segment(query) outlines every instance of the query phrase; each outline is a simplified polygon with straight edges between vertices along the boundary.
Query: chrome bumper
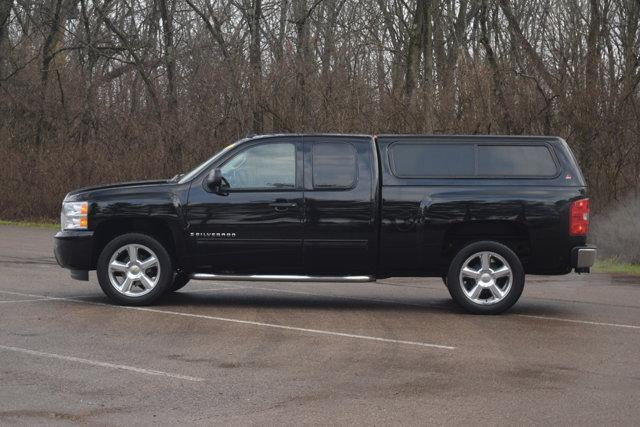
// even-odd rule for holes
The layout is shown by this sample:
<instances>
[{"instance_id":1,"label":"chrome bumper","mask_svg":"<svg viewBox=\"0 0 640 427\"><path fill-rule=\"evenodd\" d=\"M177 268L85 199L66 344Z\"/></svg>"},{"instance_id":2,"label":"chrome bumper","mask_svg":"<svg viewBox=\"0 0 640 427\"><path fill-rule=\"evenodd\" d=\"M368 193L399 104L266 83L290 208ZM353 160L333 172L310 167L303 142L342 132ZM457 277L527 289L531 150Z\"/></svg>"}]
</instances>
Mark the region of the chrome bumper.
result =
<instances>
[{"instance_id":1,"label":"chrome bumper","mask_svg":"<svg viewBox=\"0 0 640 427\"><path fill-rule=\"evenodd\" d=\"M590 268L594 265L597 253L596 247L591 246L587 247L579 247L573 248L572 255L572 265L577 273L585 272L589 272Z\"/></svg>"}]
</instances>

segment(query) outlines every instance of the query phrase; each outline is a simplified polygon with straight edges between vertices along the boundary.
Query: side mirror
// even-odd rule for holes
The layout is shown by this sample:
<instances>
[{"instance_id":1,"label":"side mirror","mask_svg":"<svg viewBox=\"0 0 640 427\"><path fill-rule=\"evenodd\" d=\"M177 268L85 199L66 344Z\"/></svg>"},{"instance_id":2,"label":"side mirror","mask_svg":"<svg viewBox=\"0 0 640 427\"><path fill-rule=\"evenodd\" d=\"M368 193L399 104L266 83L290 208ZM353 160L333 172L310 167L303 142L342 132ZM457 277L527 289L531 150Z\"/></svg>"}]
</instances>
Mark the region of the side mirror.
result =
<instances>
[{"instance_id":1,"label":"side mirror","mask_svg":"<svg viewBox=\"0 0 640 427\"><path fill-rule=\"evenodd\" d=\"M224 187L224 179L222 176L222 171L218 168L213 169L207 176L205 184L207 188L212 192L220 194L224 193L223 189Z\"/></svg>"}]
</instances>

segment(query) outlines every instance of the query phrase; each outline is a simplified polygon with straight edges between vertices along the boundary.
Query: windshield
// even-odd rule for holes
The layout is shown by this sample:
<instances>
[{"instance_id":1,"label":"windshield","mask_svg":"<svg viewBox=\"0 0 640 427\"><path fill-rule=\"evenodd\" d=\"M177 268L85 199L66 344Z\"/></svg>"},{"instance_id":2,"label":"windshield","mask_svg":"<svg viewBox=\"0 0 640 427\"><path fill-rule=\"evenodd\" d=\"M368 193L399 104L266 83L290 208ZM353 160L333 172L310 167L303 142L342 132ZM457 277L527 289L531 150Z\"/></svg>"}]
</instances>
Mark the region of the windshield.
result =
<instances>
[{"instance_id":1,"label":"windshield","mask_svg":"<svg viewBox=\"0 0 640 427\"><path fill-rule=\"evenodd\" d=\"M189 172L179 178L179 183L184 183L190 181L204 170L217 159L235 147L244 140L242 140L229 145L219 152Z\"/></svg>"}]
</instances>

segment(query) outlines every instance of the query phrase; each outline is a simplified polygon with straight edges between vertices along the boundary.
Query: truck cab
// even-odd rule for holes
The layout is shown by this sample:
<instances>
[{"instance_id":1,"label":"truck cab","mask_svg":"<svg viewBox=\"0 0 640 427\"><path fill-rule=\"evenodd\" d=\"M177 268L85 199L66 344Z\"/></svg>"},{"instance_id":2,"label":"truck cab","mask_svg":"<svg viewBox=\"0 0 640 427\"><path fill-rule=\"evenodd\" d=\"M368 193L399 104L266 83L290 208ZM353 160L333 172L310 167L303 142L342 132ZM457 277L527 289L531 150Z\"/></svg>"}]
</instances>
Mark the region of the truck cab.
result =
<instances>
[{"instance_id":1,"label":"truck cab","mask_svg":"<svg viewBox=\"0 0 640 427\"><path fill-rule=\"evenodd\" d=\"M525 274L565 274L571 271L588 272L595 258L595 247L587 245L588 205L585 182L566 142L556 137L536 137L290 134L253 137L236 142L185 175L179 175L170 180L128 183L81 189L69 193L63 202L61 231L55 236L57 263L71 270L72 277L87 280L89 270L96 270L101 288L113 301L123 304L150 304L166 292L176 291L193 279L208 280L370 281L389 276L442 277L453 298L469 311L479 313L500 313L515 303L523 290Z\"/></svg>"},{"instance_id":2,"label":"truck cab","mask_svg":"<svg viewBox=\"0 0 640 427\"><path fill-rule=\"evenodd\" d=\"M319 275L374 274L376 268L378 227L376 222L379 201L377 196L378 182L374 140L366 136L275 136L245 141L212 164L210 170L191 182L185 214L191 268L200 272L239 274L308 274ZM217 170L221 179L212 183Z\"/></svg>"}]
</instances>

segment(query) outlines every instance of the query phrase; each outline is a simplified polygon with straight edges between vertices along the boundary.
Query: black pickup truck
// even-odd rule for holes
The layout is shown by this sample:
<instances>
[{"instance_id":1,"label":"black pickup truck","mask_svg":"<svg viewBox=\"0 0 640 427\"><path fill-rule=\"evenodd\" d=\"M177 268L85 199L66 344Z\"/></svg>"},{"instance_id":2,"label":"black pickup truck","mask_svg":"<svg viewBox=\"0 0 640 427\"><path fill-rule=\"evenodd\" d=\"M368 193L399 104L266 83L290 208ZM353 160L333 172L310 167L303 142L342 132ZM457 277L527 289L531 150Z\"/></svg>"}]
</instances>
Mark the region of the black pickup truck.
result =
<instances>
[{"instance_id":1,"label":"black pickup truck","mask_svg":"<svg viewBox=\"0 0 640 427\"><path fill-rule=\"evenodd\" d=\"M150 304L161 295L182 288L189 280L366 281L393 276L442 277L453 299L469 312L491 314L505 311L517 301L523 289L525 273L555 275L588 271L595 261L596 248L587 244L589 209L585 181L566 142L557 137L361 135L298 134L257 136L237 141L191 171L170 180L136 182L81 189L69 193L62 202L61 229L55 236L55 258L75 279L88 280L88 270L96 270L100 287L115 303L135 305Z\"/></svg>"}]
</instances>

